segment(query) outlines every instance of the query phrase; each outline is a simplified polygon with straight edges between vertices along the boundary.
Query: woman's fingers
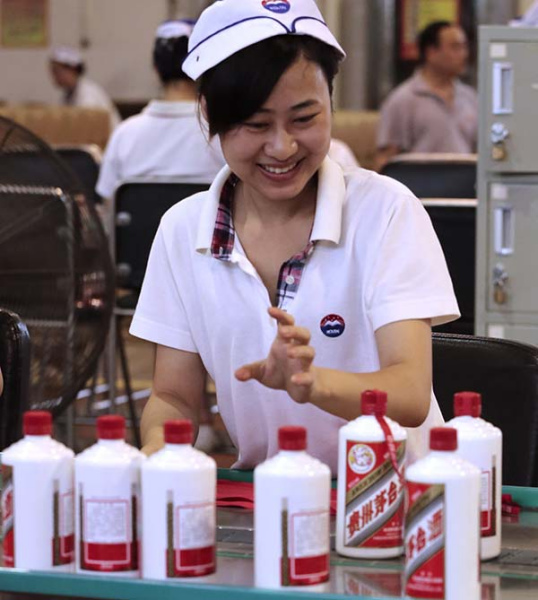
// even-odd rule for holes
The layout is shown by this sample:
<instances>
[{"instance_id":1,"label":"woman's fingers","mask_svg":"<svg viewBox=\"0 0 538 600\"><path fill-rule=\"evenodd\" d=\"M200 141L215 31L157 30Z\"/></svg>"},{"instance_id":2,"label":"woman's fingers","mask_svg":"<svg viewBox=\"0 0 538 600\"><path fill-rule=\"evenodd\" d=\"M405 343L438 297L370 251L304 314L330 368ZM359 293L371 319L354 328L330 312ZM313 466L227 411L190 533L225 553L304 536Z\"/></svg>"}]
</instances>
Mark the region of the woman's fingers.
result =
<instances>
[{"instance_id":1,"label":"woman's fingers","mask_svg":"<svg viewBox=\"0 0 538 600\"><path fill-rule=\"evenodd\" d=\"M311 336L310 332L307 328L295 326L285 326L280 328L280 333L281 337L287 341L290 341L297 345L308 345L310 342Z\"/></svg>"},{"instance_id":2,"label":"woman's fingers","mask_svg":"<svg viewBox=\"0 0 538 600\"><path fill-rule=\"evenodd\" d=\"M294 325L295 323L294 317L292 315L281 309L276 307L269 307L268 311L271 317L272 317L277 321L279 325Z\"/></svg>"},{"instance_id":3,"label":"woman's fingers","mask_svg":"<svg viewBox=\"0 0 538 600\"><path fill-rule=\"evenodd\" d=\"M314 374L310 371L305 372L301 372L297 373L291 376L291 381L294 385L304 387L311 387L314 383Z\"/></svg>"},{"instance_id":4,"label":"woman's fingers","mask_svg":"<svg viewBox=\"0 0 538 600\"><path fill-rule=\"evenodd\" d=\"M310 343L311 335L309 330L303 327L295 326L295 320L293 316L279 308L275 307L271 307L267 310L271 316L277 320L279 326L278 329L278 335L287 341L291 341L296 344L301 345L307 345Z\"/></svg>"},{"instance_id":5,"label":"woman's fingers","mask_svg":"<svg viewBox=\"0 0 538 600\"><path fill-rule=\"evenodd\" d=\"M289 358L295 359L303 361L303 364L307 367L311 364L315 357L315 351L313 347L309 346L293 346L288 349L287 354Z\"/></svg>"},{"instance_id":6,"label":"woman's fingers","mask_svg":"<svg viewBox=\"0 0 538 600\"><path fill-rule=\"evenodd\" d=\"M240 381L248 381L254 379L260 381L263 377L265 365L265 361L257 361L257 362L242 366L235 371L235 377Z\"/></svg>"}]
</instances>

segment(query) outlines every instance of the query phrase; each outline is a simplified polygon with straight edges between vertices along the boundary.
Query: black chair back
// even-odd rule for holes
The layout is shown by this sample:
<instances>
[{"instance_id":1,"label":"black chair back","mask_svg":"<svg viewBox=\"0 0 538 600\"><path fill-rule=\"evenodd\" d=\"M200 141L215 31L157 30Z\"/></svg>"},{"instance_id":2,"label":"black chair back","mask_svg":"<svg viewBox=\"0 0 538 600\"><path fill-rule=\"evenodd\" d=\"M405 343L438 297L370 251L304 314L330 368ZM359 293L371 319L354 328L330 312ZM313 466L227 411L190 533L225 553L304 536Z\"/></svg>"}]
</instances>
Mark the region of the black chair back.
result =
<instances>
[{"instance_id":1,"label":"black chair back","mask_svg":"<svg viewBox=\"0 0 538 600\"><path fill-rule=\"evenodd\" d=\"M433 333L433 376L434 390L442 412L447 421L453 417L453 394L460 391L475 391L482 394L483 418L501 429L503 433L503 485L538 486L538 348L517 342L491 338Z\"/></svg>"},{"instance_id":2,"label":"black chair back","mask_svg":"<svg viewBox=\"0 0 538 600\"><path fill-rule=\"evenodd\" d=\"M395 157L383 166L381 173L397 180L404 184L420 199L433 198L444 198L473 199L477 197L476 185L477 173L477 160L475 155L441 154L403 154Z\"/></svg>"},{"instance_id":3,"label":"black chair back","mask_svg":"<svg viewBox=\"0 0 538 600\"><path fill-rule=\"evenodd\" d=\"M83 185L87 196L90 199L95 203L101 203L102 200L95 190L98 179L101 162L101 157L99 148L94 145L86 146L82 145L80 146L58 146L54 147L55 152L59 155L75 174Z\"/></svg>"},{"instance_id":4,"label":"black chair back","mask_svg":"<svg viewBox=\"0 0 538 600\"><path fill-rule=\"evenodd\" d=\"M434 228L444 253L448 269L451 276L461 315L459 320L436 327L435 331L449 333L473 335L474 331L475 313L475 283L476 261L476 218L477 200L456 200L424 200L423 204L430 217Z\"/></svg>"},{"instance_id":5,"label":"black chair back","mask_svg":"<svg viewBox=\"0 0 538 600\"><path fill-rule=\"evenodd\" d=\"M404 154L394 158L384 166L381 173L399 181L405 185L422 201L429 215L443 249L460 308L461 319L436 328L440 332L472 335L474 331L475 296L476 222L476 189L477 163L475 155L442 154Z\"/></svg>"},{"instance_id":6,"label":"black chair back","mask_svg":"<svg viewBox=\"0 0 538 600\"><path fill-rule=\"evenodd\" d=\"M121 185L115 193L115 251L117 274L117 283L119 287L137 291L141 288L151 247L161 219L164 213L175 204L191 195L208 189L209 184L205 183L161 182L130 182Z\"/></svg>"},{"instance_id":7,"label":"black chair back","mask_svg":"<svg viewBox=\"0 0 538 600\"><path fill-rule=\"evenodd\" d=\"M22 415L28 408L28 403L30 368L30 339L27 327L15 313L0 307L0 366L4 383L4 388L0 398L0 449L4 449L22 437Z\"/></svg>"}]
</instances>

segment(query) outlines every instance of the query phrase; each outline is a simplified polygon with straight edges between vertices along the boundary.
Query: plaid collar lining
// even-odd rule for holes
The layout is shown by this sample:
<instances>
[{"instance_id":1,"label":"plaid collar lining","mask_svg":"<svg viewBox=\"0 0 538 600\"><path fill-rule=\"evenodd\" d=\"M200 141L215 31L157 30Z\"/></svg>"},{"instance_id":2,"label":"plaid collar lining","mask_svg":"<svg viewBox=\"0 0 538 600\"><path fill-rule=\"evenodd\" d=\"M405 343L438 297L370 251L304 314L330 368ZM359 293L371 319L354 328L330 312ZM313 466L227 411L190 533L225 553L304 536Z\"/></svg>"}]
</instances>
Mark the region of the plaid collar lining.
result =
<instances>
[{"instance_id":1,"label":"plaid collar lining","mask_svg":"<svg viewBox=\"0 0 538 600\"><path fill-rule=\"evenodd\" d=\"M232 206L234 191L238 181L238 177L233 174L225 182L220 195L219 204L212 237L211 252L212 257L224 261L230 261L235 241L235 232L232 215ZM298 290L305 266L315 247L315 241L310 241L303 251L293 256L287 261L283 263L280 269L276 295L277 306L281 308L288 302L293 300Z\"/></svg>"}]
</instances>

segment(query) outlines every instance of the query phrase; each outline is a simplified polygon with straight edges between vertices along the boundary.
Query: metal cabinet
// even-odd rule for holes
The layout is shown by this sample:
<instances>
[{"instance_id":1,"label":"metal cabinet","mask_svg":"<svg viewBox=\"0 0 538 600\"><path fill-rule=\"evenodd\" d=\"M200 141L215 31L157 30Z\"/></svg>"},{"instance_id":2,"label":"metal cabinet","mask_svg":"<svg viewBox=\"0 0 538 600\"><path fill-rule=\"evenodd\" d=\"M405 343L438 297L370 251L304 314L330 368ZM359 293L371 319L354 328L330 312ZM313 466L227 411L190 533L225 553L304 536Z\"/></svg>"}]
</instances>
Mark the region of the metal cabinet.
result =
<instances>
[{"instance_id":1,"label":"metal cabinet","mask_svg":"<svg viewBox=\"0 0 538 600\"><path fill-rule=\"evenodd\" d=\"M479 93L480 99L477 234L476 306L475 333L505 338L538 345L538 28L480 27Z\"/></svg>"}]
</instances>

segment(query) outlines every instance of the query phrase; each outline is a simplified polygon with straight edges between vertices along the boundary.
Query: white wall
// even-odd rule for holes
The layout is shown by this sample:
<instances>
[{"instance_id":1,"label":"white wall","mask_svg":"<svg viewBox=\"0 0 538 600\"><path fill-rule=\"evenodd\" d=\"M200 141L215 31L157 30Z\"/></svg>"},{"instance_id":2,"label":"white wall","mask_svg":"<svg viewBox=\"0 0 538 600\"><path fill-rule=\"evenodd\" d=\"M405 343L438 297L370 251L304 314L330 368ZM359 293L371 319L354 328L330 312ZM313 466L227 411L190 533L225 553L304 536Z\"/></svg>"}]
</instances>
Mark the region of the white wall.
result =
<instances>
[{"instance_id":1,"label":"white wall","mask_svg":"<svg viewBox=\"0 0 538 600\"><path fill-rule=\"evenodd\" d=\"M158 81L151 68L151 50L156 26L173 12L179 14L187 12L186 7L181 1L161 0L50 0L50 46L66 44L83 48L86 59L89 75L104 86L115 100L144 100L154 95L158 88ZM55 102L59 93L53 86L48 73L48 58L50 49L0 49L0 99L12 102Z\"/></svg>"},{"instance_id":2,"label":"white wall","mask_svg":"<svg viewBox=\"0 0 538 600\"><path fill-rule=\"evenodd\" d=\"M159 22L169 17L196 17L212 0L49 0L51 9L51 45L68 44L85 48L89 75L104 86L116 101L144 101L157 94L158 82L151 67L151 51L155 29ZM336 87L336 105L348 108L362 108L367 104L367 70L373 68L368 63L368 46L370 2L381 2L381 0L316 0L348 54ZM0 99L12 102L55 102L60 93L53 87L48 71L49 48L34 50L9 50L0 48ZM522 13L533 0L517 0Z\"/></svg>"}]
</instances>

